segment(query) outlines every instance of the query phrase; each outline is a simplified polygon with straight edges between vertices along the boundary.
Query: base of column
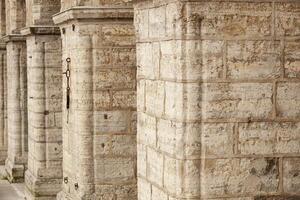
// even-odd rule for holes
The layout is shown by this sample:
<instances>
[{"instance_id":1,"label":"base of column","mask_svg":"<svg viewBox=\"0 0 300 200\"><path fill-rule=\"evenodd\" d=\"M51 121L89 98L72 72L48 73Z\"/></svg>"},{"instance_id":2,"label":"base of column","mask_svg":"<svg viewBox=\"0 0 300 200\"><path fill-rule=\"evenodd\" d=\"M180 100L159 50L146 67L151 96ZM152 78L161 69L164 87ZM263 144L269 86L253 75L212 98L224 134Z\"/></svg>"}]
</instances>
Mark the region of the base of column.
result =
<instances>
[{"instance_id":1,"label":"base of column","mask_svg":"<svg viewBox=\"0 0 300 200\"><path fill-rule=\"evenodd\" d=\"M69 195L63 191L62 191L58 193L57 196L56 200L72 200L75 198L73 198Z\"/></svg>"},{"instance_id":2,"label":"base of column","mask_svg":"<svg viewBox=\"0 0 300 200\"><path fill-rule=\"evenodd\" d=\"M13 183L17 183L24 182L25 165L23 164L17 164L13 162L8 158L7 158L5 162L5 169L7 174L7 178L9 182Z\"/></svg>"},{"instance_id":3,"label":"base of column","mask_svg":"<svg viewBox=\"0 0 300 200\"><path fill-rule=\"evenodd\" d=\"M25 174L25 185L26 183L25 195L27 200L55 200L58 192L61 188L61 184L62 180L60 179L42 178L38 178L33 175L28 169Z\"/></svg>"}]
</instances>

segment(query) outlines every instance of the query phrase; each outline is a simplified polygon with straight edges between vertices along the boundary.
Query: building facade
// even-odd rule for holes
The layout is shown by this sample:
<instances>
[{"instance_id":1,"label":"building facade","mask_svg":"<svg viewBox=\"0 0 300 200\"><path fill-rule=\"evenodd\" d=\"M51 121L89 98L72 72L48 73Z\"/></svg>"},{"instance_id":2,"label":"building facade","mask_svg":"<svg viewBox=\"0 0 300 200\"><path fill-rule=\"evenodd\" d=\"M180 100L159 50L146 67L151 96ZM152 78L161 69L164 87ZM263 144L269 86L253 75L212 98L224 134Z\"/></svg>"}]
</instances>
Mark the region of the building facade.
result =
<instances>
[{"instance_id":1,"label":"building facade","mask_svg":"<svg viewBox=\"0 0 300 200\"><path fill-rule=\"evenodd\" d=\"M27 200L210 200L300 200L300 1L293 0L108 0L0 0L0 15L0 161L5 167L9 182L25 182L26 187L25 194Z\"/></svg>"}]
</instances>

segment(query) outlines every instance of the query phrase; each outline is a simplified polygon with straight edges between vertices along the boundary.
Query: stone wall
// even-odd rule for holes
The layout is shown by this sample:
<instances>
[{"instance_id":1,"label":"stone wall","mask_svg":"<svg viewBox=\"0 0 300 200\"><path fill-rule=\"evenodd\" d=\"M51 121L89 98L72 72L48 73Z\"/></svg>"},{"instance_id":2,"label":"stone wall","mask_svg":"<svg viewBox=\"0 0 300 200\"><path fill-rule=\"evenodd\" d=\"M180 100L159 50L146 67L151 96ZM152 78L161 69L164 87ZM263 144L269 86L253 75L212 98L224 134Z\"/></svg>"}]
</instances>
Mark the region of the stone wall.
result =
<instances>
[{"instance_id":1,"label":"stone wall","mask_svg":"<svg viewBox=\"0 0 300 200\"><path fill-rule=\"evenodd\" d=\"M199 1L195 2L173 1L148 1L135 4L135 21L137 33L138 87L137 93L138 115L138 171L139 199L225 199L264 199L275 194L274 199L283 195L300 195L298 174L300 155L298 98L299 88L299 58L298 54L299 48L299 2L267 1L262 2L228 1Z\"/></svg>"}]
</instances>

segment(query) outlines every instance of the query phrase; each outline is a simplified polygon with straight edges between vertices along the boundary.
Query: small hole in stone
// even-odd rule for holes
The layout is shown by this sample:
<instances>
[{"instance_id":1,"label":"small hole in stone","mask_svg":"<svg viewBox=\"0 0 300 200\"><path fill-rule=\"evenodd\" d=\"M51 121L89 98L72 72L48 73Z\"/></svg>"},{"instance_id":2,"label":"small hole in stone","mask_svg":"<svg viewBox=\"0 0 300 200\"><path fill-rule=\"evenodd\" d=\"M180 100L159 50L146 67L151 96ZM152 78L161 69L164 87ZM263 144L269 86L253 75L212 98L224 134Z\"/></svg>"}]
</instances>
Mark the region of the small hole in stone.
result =
<instances>
[{"instance_id":1,"label":"small hole in stone","mask_svg":"<svg viewBox=\"0 0 300 200\"><path fill-rule=\"evenodd\" d=\"M104 114L104 119L108 119L108 115L106 114Z\"/></svg>"},{"instance_id":2,"label":"small hole in stone","mask_svg":"<svg viewBox=\"0 0 300 200\"><path fill-rule=\"evenodd\" d=\"M49 113L50 112L46 110L45 112L44 110L44 115L48 115Z\"/></svg>"},{"instance_id":3,"label":"small hole in stone","mask_svg":"<svg viewBox=\"0 0 300 200\"><path fill-rule=\"evenodd\" d=\"M105 146L104 142L103 144L102 142L101 147L104 148Z\"/></svg>"},{"instance_id":4,"label":"small hole in stone","mask_svg":"<svg viewBox=\"0 0 300 200\"><path fill-rule=\"evenodd\" d=\"M57 148L54 148L55 151L57 151Z\"/></svg>"},{"instance_id":5,"label":"small hole in stone","mask_svg":"<svg viewBox=\"0 0 300 200\"><path fill-rule=\"evenodd\" d=\"M65 28L62 28L62 34L65 34Z\"/></svg>"},{"instance_id":6,"label":"small hole in stone","mask_svg":"<svg viewBox=\"0 0 300 200\"><path fill-rule=\"evenodd\" d=\"M73 23L72 28L72 30L75 31L75 25Z\"/></svg>"}]
</instances>

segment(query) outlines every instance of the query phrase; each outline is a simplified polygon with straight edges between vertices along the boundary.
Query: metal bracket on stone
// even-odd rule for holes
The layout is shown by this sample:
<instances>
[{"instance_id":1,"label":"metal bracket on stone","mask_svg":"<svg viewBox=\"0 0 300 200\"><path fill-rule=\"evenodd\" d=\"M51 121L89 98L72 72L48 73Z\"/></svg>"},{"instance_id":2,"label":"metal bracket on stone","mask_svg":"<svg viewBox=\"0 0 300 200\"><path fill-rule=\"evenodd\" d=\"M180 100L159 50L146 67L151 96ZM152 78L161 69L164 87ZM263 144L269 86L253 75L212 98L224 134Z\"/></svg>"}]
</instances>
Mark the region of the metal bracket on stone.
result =
<instances>
[{"instance_id":1,"label":"metal bracket on stone","mask_svg":"<svg viewBox=\"0 0 300 200\"><path fill-rule=\"evenodd\" d=\"M76 183L74 184L75 190L78 190L79 186L78 183Z\"/></svg>"},{"instance_id":2,"label":"metal bracket on stone","mask_svg":"<svg viewBox=\"0 0 300 200\"><path fill-rule=\"evenodd\" d=\"M71 59L68 57L66 60L67 64L67 68L65 72L63 74L66 76L67 80L66 96L66 107L68 111L67 124L69 120L69 116L70 100L70 65Z\"/></svg>"}]
</instances>

